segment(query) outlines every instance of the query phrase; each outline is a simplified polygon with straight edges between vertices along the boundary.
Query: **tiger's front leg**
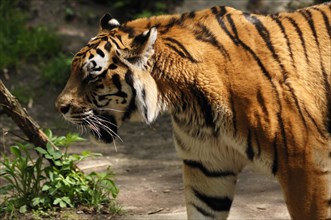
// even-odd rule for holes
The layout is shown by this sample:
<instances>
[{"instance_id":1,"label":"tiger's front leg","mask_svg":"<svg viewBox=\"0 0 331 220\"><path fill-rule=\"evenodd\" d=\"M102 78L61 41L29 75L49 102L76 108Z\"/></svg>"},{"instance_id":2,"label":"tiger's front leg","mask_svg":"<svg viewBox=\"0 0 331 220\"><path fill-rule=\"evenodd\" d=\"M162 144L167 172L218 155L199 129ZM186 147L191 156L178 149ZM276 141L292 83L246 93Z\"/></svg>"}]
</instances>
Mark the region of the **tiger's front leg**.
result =
<instances>
[{"instance_id":1,"label":"tiger's front leg","mask_svg":"<svg viewBox=\"0 0 331 220\"><path fill-rule=\"evenodd\" d=\"M199 161L184 160L184 189L188 219L226 219L229 213L233 199L237 177L237 173L233 171L213 171L208 169L206 163Z\"/></svg>"},{"instance_id":2,"label":"tiger's front leg","mask_svg":"<svg viewBox=\"0 0 331 220\"><path fill-rule=\"evenodd\" d=\"M177 151L180 157L183 158L183 167L184 189L185 199L188 219L226 219L230 210L234 195L237 178L238 175L246 163L246 159L241 156L234 150L226 146L213 145L207 142L201 143L197 140L190 140L186 138L181 139L175 134L175 142Z\"/></svg>"}]
</instances>

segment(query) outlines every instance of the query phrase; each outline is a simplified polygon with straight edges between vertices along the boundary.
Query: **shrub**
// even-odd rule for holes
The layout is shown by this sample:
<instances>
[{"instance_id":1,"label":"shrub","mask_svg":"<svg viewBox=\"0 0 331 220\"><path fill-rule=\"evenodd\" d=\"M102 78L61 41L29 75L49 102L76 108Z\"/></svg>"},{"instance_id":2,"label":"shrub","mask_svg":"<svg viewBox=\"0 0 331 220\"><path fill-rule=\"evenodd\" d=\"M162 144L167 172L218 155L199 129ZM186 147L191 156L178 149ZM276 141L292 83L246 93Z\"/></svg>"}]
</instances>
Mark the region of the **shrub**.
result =
<instances>
[{"instance_id":1,"label":"shrub","mask_svg":"<svg viewBox=\"0 0 331 220\"><path fill-rule=\"evenodd\" d=\"M53 59L52 59L47 62L41 66L41 74L43 77L43 79L55 86L64 86L65 82L66 82L69 75L71 64L71 58L68 57L62 54L61 54Z\"/></svg>"},{"instance_id":2,"label":"shrub","mask_svg":"<svg viewBox=\"0 0 331 220\"><path fill-rule=\"evenodd\" d=\"M5 0L0 0L0 22L1 26L0 31L0 70L7 68L16 67L20 62L25 61L31 62L32 61L37 61L43 59L47 59L53 56L54 51L60 51L60 44L57 38L54 34L44 27L26 27L25 22L25 17L24 13L15 7L15 1Z\"/></svg>"},{"instance_id":3,"label":"shrub","mask_svg":"<svg viewBox=\"0 0 331 220\"><path fill-rule=\"evenodd\" d=\"M111 212L116 212L119 210L116 205L115 200L118 193L118 189L112 179L113 175L109 169L104 173L98 173L94 172L86 174L76 168L77 163L89 157L99 155L84 151L80 154L68 154L68 146L74 142L83 140L78 135L74 134L59 137L53 136L51 131L47 131L47 135L51 141L45 149L27 144L20 144L10 147L13 159L3 153L1 162L0 177L5 180L5 184L0 187L0 194L6 196L0 206L0 212L2 216L11 218L19 213L24 213L28 211L43 211L55 208L62 209L60 208L85 206L98 213L102 209L107 209ZM31 149L35 149L39 154L36 159L31 158ZM45 158L53 162L56 166L44 165ZM53 148L53 144L62 149L62 151Z\"/></svg>"}]
</instances>

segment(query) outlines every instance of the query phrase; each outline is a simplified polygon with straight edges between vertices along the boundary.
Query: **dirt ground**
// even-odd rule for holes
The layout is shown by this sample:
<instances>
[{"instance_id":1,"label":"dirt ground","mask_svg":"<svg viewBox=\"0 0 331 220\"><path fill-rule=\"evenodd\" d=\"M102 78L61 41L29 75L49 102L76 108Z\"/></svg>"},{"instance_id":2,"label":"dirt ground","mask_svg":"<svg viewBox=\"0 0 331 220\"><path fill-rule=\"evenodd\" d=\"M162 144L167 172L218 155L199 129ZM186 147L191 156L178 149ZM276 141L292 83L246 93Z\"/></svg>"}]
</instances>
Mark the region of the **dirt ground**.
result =
<instances>
[{"instance_id":1,"label":"dirt ground","mask_svg":"<svg viewBox=\"0 0 331 220\"><path fill-rule=\"evenodd\" d=\"M79 152L85 150L102 153L102 157L94 158L79 164L80 168L87 172L92 171L103 171L110 165L116 175L116 182L120 190L118 200L124 211L122 216L91 216L79 213L77 219L160 219L186 219L183 191L181 162L176 155L172 140L171 127L169 116L164 115L151 126L137 123L126 124L121 128L119 133L124 142L117 140L116 145L97 145L87 141L71 148L71 152ZM252 167L247 167L240 176L238 183L236 195L229 219L289 219L279 186L273 179L254 172ZM96 24L91 25L87 22L79 22L79 17L70 23L64 23L59 16L66 6L62 6L63 0L51 1L32 0L32 6L37 18L30 20L32 24L44 23L50 21L50 25L58 26L57 31L63 37L63 41L67 46L68 51L76 52L97 30ZM67 132L78 132L75 127L69 125L60 118L59 114L55 112L53 104L60 88L50 88L41 91L42 86L37 85L31 80L31 91L44 93L34 100L32 108L27 110L43 128L52 128L56 134L63 134ZM0 116L0 123L1 135L0 144L3 148L13 141L13 137L9 135L4 135L8 129L18 132L16 127L4 116ZM9 80L4 80L5 84L11 88L20 82L25 73L18 72L16 76L11 76ZM82 14L91 7L97 11L96 15L108 11L100 6L90 5L83 7L71 6Z\"/></svg>"}]
</instances>

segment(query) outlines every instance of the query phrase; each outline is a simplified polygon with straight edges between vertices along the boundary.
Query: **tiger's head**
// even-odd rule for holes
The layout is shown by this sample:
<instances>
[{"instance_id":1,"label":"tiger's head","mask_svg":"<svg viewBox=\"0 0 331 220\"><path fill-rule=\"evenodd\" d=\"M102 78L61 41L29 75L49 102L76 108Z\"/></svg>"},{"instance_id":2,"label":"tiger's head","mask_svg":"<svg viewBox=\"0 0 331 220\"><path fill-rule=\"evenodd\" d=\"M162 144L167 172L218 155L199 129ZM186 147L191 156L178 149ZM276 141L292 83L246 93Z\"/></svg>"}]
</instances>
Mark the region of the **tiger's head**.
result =
<instances>
[{"instance_id":1,"label":"tiger's head","mask_svg":"<svg viewBox=\"0 0 331 220\"><path fill-rule=\"evenodd\" d=\"M147 29L137 29L134 36L130 33L113 18L107 13L100 21L100 28L98 34L89 41L87 45L80 50L73 58L70 76L65 87L58 97L55 104L57 109L63 116L66 120L78 125L85 126L89 128L92 134L96 139L107 143L111 143L117 135L118 128L124 121L136 119L138 117L144 120L148 123L152 122L157 116L159 112L157 86L151 74L153 63L154 45L157 39L157 32L156 28Z\"/></svg>"}]
</instances>

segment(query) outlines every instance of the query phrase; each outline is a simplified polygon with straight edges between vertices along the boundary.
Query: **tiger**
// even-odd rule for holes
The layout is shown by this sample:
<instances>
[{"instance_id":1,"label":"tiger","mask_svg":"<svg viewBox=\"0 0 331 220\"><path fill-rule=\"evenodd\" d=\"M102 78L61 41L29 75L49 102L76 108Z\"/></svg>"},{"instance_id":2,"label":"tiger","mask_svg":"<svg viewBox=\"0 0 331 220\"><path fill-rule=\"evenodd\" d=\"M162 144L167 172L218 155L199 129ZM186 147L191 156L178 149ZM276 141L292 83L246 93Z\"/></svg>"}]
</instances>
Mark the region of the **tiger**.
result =
<instances>
[{"instance_id":1,"label":"tiger","mask_svg":"<svg viewBox=\"0 0 331 220\"><path fill-rule=\"evenodd\" d=\"M73 57L70 76L63 90L54 104L65 120L88 128L96 139L105 143L112 143L118 136L118 129L124 122L140 120L150 125L161 113L169 113L172 123L173 139L177 154L182 162L185 205L188 219L227 219L232 204L238 175L246 165L250 164L277 180L281 187L291 219L330 219L331 194L331 53L331 2L299 9L295 11L264 15L244 12L227 6L217 6L207 9L171 15L162 15L135 19L122 24L108 13L100 19L98 33Z\"/></svg>"}]
</instances>

